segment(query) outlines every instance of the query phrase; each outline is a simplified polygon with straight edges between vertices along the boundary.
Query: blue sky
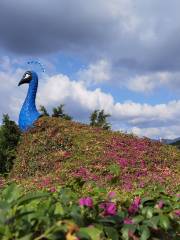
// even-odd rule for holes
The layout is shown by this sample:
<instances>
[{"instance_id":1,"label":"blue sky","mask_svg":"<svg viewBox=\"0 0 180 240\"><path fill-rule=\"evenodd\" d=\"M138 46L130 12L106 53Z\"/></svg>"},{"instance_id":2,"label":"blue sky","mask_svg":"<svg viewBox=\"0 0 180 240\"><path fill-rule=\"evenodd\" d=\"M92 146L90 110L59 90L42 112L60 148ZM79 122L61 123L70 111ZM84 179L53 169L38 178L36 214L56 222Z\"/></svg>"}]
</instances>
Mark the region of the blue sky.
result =
<instances>
[{"instance_id":1,"label":"blue sky","mask_svg":"<svg viewBox=\"0 0 180 240\"><path fill-rule=\"evenodd\" d=\"M89 115L94 109L103 109L112 115L110 119L113 129L132 132L140 136L147 136L153 138L175 138L180 136L180 98L180 18L179 14L180 4L179 0L152 0L148 2L143 0L93 0L89 1L79 0L75 1L71 0L30 0L20 1L0 0L0 6L0 118L3 113L8 113L16 122L22 104L27 92L27 86L17 87L18 82L24 72L30 68L37 71L39 75L39 87L37 97L37 105L44 105L49 111L59 104L64 103L66 111L76 120L88 123ZM30 60L40 60L45 67L46 72L42 73L39 67L34 64L30 66L26 63Z\"/></svg>"}]
</instances>

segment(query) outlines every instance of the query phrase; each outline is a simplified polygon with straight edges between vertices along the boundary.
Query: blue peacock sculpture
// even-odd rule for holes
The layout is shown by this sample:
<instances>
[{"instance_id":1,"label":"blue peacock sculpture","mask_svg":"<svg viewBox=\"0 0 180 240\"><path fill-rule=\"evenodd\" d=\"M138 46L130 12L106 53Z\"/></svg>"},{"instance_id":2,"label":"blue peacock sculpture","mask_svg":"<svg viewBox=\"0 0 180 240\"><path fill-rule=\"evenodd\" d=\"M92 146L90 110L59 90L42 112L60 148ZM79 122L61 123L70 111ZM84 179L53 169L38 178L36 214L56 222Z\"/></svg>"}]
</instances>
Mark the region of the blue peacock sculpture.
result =
<instances>
[{"instance_id":1,"label":"blue peacock sculpture","mask_svg":"<svg viewBox=\"0 0 180 240\"><path fill-rule=\"evenodd\" d=\"M37 110L35 102L38 85L38 75L33 71L26 71L23 76L23 77L19 83L18 86L19 86L26 83L27 84L29 84L29 86L26 98L21 109L19 116L19 126L22 131L25 131L33 127L34 122L38 119L41 115Z\"/></svg>"}]
</instances>

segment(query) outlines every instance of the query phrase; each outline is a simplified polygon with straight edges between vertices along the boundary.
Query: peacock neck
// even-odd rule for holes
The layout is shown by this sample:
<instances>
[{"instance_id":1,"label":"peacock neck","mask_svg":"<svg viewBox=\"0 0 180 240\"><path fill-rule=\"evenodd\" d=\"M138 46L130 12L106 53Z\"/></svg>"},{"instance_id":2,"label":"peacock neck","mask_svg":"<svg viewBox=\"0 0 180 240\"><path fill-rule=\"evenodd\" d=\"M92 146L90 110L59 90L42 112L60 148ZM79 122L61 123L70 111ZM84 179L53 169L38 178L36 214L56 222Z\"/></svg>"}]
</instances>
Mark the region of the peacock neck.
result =
<instances>
[{"instance_id":1,"label":"peacock neck","mask_svg":"<svg viewBox=\"0 0 180 240\"><path fill-rule=\"evenodd\" d=\"M27 108L36 109L35 102L36 96L38 85L38 80L36 79L34 80L32 80L29 85L28 91L24 104L25 105L29 107Z\"/></svg>"}]
</instances>

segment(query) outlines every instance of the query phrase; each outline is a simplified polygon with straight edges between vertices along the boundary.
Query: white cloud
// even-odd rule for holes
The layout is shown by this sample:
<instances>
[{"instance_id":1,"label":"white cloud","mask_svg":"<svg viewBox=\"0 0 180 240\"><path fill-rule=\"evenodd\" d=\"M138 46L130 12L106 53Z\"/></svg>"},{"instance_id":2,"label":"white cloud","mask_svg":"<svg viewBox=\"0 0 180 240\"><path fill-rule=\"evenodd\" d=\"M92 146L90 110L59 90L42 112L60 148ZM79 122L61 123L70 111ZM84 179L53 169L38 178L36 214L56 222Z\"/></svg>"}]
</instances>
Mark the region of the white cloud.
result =
<instances>
[{"instance_id":1,"label":"white cloud","mask_svg":"<svg viewBox=\"0 0 180 240\"><path fill-rule=\"evenodd\" d=\"M129 90L137 92L143 92L141 93L151 92L157 88L161 87L163 87L161 86L170 88L173 90L179 90L180 88L180 72L171 72L163 71L165 72L160 72L150 73L142 75L136 75L136 76L131 78L127 81L126 86Z\"/></svg>"},{"instance_id":2,"label":"white cloud","mask_svg":"<svg viewBox=\"0 0 180 240\"><path fill-rule=\"evenodd\" d=\"M155 137L159 135L166 138L176 136L174 137L180 136L180 128L178 127L180 124L180 101L171 101L165 104L158 104L154 105L137 103L132 101L116 102L112 95L104 92L99 88L91 91L85 83L81 80L78 81L72 80L66 75L58 74L51 76L45 74L41 76L39 83L39 88L37 98L37 105L44 105L49 110L61 103L65 103L69 114L73 115L74 118L84 121L88 119L90 113L95 109L104 109L106 113L110 113L112 115L111 120L113 123L113 128L120 129L126 129L140 135L145 135L151 137ZM14 71L10 60L10 69L0 70L0 86L1 84L0 93L1 97L0 106L0 114L5 113L9 113L13 119L17 120L19 111L26 94L27 86L17 87L17 85L25 70L19 68L15 71ZM91 70L91 67L87 68Z\"/></svg>"},{"instance_id":3,"label":"white cloud","mask_svg":"<svg viewBox=\"0 0 180 240\"><path fill-rule=\"evenodd\" d=\"M104 59L102 59L94 63L87 65L89 66L85 69L83 69L79 70L77 75L78 75L79 80L83 81L86 85L98 84L101 83L106 82L110 80L111 80L111 66L110 62Z\"/></svg>"},{"instance_id":4,"label":"white cloud","mask_svg":"<svg viewBox=\"0 0 180 240\"><path fill-rule=\"evenodd\" d=\"M154 127L148 128L143 128L133 127L131 130L131 132L139 136L147 136L151 138L158 139L162 138L173 139L178 138L180 135L180 126L178 125L171 125L173 126L163 127L157 127L159 128Z\"/></svg>"},{"instance_id":5,"label":"white cloud","mask_svg":"<svg viewBox=\"0 0 180 240\"><path fill-rule=\"evenodd\" d=\"M92 110L96 109L97 108L102 108L106 110L109 110L113 105L113 97L109 94L104 93L98 88L93 91L87 89L83 82L79 81L73 81L68 78L69 77L61 74L59 74L48 78L47 77L45 83L43 83L40 91L39 92L39 98L38 102L41 103L40 102L44 104L45 105L51 105L58 104L62 102L70 101L73 106L76 104L80 105L83 109Z\"/></svg>"},{"instance_id":6,"label":"white cloud","mask_svg":"<svg viewBox=\"0 0 180 240\"><path fill-rule=\"evenodd\" d=\"M180 101L171 101L166 104L158 104L154 105L137 103L130 101L122 103L116 102L111 94L104 93L101 89L90 90L81 82L71 80L66 76L60 74L55 76L50 77L46 82L41 88L39 92L39 102L45 105L50 105L52 106L61 102L66 102L71 105L73 109L75 114L77 114L74 108L77 107L77 111L86 111L90 112L97 108L104 109L108 113L112 114L112 121L119 122L119 126L125 122L127 126L132 127L134 126L142 128L146 127L163 126L168 126L176 124L180 122Z\"/></svg>"},{"instance_id":7,"label":"white cloud","mask_svg":"<svg viewBox=\"0 0 180 240\"><path fill-rule=\"evenodd\" d=\"M145 75L138 75L132 78L131 77L127 83L128 90L129 89L133 91L142 92L148 92L153 90L158 87L162 85L166 85L170 83L170 79L172 78L171 74L167 72L158 72L156 73L152 73Z\"/></svg>"}]
</instances>

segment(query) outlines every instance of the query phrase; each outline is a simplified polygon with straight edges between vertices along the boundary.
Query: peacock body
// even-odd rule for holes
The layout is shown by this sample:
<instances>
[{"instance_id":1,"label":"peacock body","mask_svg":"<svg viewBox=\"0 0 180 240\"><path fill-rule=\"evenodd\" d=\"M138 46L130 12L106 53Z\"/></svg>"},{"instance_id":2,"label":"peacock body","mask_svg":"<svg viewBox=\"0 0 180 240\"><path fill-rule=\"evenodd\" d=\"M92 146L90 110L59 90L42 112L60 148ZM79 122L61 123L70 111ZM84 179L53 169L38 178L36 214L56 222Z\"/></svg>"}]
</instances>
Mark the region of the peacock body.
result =
<instances>
[{"instance_id":1,"label":"peacock body","mask_svg":"<svg viewBox=\"0 0 180 240\"><path fill-rule=\"evenodd\" d=\"M19 83L19 85L21 85L28 82L29 86L27 94L27 95L21 109L19 116L19 126L22 131L25 131L33 127L34 122L40 117L40 113L37 110L35 100L36 102L36 97L38 86L38 75L33 71L27 71L23 76L22 80Z\"/></svg>"}]
</instances>

